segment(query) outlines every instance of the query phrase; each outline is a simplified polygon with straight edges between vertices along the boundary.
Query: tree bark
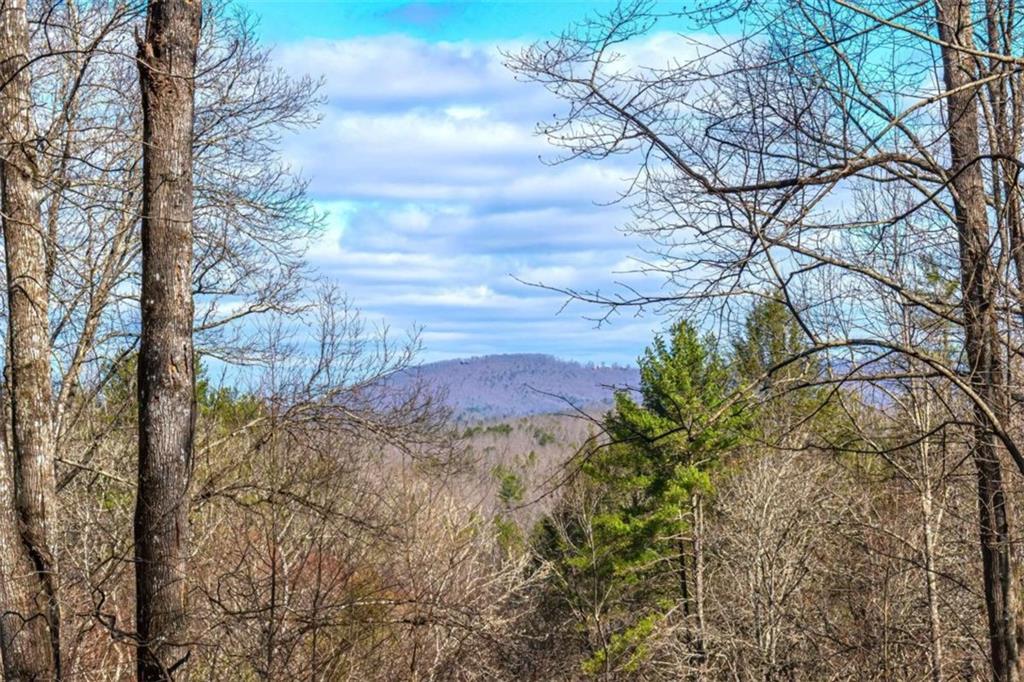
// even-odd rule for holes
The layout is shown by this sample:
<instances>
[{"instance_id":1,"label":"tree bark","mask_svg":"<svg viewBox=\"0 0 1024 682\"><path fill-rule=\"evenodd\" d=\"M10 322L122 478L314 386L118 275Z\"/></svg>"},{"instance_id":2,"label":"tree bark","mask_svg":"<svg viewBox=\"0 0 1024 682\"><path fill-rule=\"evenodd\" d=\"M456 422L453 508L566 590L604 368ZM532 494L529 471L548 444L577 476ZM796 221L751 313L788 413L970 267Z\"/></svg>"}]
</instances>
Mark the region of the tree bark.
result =
<instances>
[{"instance_id":1,"label":"tree bark","mask_svg":"<svg viewBox=\"0 0 1024 682\"><path fill-rule=\"evenodd\" d=\"M703 501L700 493L696 493L691 496L693 519L694 587L694 608L696 620L695 652L698 664L702 673L707 659L705 647L705 625L704 608L705 594L703 578L704 571L703 550L703 533L704 529L703 512Z\"/></svg>"},{"instance_id":2,"label":"tree bark","mask_svg":"<svg viewBox=\"0 0 1024 682\"><path fill-rule=\"evenodd\" d=\"M973 49L973 25L970 0L941 0L937 3L939 36L943 43L942 52L950 149L950 176L959 241L962 299L966 351L972 385L995 415L1005 422L1008 412L996 306L996 275L992 261L978 125L979 88L970 86L976 80L975 59L969 52ZM1017 613L1018 597L1011 556L1008 502L1005 495L998 442L985 413L976 406L973 453L977 475L981 546L993 679L1001 682L1020 679Z\"/></svg>"},{"instance_id":3,"label":"tree bark","mask_svg":"<svg viewBox=\"0 0 1024 682\"><path fill-rule=\"evenodd\" d=\"M60 673L60 650L57 564L51 546L55 528L56 494L51 407L50 344L49 340L46 236L43 231L36 188L38 176L32 120L26 8L24 0L4 0L0 5L0 126L2 149L2 204L8 304L8 353L11 408L11 463L5 462L0 477L0 526L2 597L4 615L0 621L5 676L9 679L56 679Z\"/></svg>"},{"instance_id":4,"label":"tree bark","mask_svg":"<svg viewBox=\"0 0 1024 682\"><path fill-rule=\"evenodd\" d=\"M924 563L926 574L926 596L929 614L929 632L930 636L929 649L932 682L943 682L942 662L943 658L941 622L939 608L939 592L935 559L936 551L936 531L934 527L933 499L930 479L926 478L920 498L921 501Z\"/></svg>"},{"instance_id":5,"label":"tree bark","mask_svg":"<svg viewBox=\"0 0 1024 682\"><path fill-rule=\"evenodd\" d=\"M139 413L139 465L135 526L138 651L138 680L187 680L190 652L186 576L190 537L188 516L195 413L193 344L192 340L193 306L191 291L193 198L192 159L195 65L202 10L200 0L150 0L145 38L139 42L138 60L143 112L143 181L141 339L138 369Z\"/></svg>"},{"instance_id":6,"label":"tree bark","mask_svg":"<svg viewBox=\"0 0 1024 682\"><path fill-rule=\"evenodd\" d=\"M679 514L680 520L680 536L677 540L677 554L680 595L684 619L689 622L690 612L690 600L687 570L687 554L686 539L682 536L684 525L684 517L681 510Z\"/></svg>"}]
</instances>

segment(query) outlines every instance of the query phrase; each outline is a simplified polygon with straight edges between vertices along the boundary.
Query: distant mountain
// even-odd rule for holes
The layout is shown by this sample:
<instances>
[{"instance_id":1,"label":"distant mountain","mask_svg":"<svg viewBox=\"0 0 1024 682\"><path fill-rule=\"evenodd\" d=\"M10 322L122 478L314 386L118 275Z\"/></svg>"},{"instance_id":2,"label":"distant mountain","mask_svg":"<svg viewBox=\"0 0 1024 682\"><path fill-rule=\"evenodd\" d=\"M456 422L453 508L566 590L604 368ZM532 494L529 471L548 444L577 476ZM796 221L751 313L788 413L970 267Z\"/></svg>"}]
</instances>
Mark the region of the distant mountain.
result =
<instances>
[{"instance_id":1,"label":"distant mountain","mask_svg":"<svg viewBox=\"0 0 1024 682\"><path fill-rule=\"evenodd\" d=\"M597 409L610 406L614 388L637 387L640 372L634 367L585 364L562 360L543 354L502 354L430 363L407 371L400 381L404 383L418 381L441 392L458 417L465 420L503 418L572 411L570 403L580 408Z\"/></svg>"}]
</instances>

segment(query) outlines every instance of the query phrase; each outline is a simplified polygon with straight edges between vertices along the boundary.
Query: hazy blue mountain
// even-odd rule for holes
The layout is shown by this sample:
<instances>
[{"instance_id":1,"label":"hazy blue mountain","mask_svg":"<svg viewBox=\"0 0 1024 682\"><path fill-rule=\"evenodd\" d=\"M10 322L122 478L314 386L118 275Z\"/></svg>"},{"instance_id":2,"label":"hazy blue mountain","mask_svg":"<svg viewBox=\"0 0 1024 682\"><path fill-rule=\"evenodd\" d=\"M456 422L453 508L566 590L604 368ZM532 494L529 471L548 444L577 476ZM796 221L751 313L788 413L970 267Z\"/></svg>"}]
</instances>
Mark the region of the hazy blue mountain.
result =
<instances>
[{"instance_id":1,"label":"hazy blue mountain","mask_svg":"<svg viewBox=\"0 0 1024 682\"><path fill-rule=\"evenodd\" d=\"M578 407L592 409L610 406L614 388L636 387L640 376L636 367L584 364L562 360L543 354L502 354L430 363L408 371L399 381L420 381L443 394L448 404L460 419L490 419L572 411L570 403Z\"/></svg>"}]
</instances>

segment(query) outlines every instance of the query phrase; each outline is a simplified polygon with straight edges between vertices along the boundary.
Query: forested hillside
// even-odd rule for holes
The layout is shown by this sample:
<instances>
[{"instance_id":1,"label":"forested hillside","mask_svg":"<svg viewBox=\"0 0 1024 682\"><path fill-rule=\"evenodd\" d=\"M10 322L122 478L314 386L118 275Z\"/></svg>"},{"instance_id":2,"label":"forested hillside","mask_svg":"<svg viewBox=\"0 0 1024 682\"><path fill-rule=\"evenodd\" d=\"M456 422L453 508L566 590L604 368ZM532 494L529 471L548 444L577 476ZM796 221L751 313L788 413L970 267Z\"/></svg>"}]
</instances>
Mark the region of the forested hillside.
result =
<instances>
[{"instance_id":1,"label":"forested hillside","mask_svg":"<svg viewBox=\"0 0 1024 682\"><path fill-rule=\"evenodd\" d=\"M578 410L593 411L611 407L614 390L636 387L640 376L635 368L614 366L586 365L538 354L505 354L452 360L421 365L403 374L398 381L402 385L421 383L439 393L459 420L490 419L559 412L570 413Z\"/></svg>"}]
</instances>

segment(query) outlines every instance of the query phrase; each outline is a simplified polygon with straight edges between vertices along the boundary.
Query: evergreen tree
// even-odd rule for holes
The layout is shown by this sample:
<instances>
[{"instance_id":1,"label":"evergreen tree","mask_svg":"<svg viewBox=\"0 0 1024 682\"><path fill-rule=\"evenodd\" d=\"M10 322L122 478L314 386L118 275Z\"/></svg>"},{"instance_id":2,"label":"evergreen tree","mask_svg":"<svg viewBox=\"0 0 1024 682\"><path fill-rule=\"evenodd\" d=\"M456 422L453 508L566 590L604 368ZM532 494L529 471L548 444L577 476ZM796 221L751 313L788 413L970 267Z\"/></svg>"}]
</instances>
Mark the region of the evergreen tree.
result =
<instances>
[{"instance_id":1,"label":"evergreen tree","mask_svg":"<svg viewBox=\"0 0 1024 682\"><path fill-rule=\"evenodd\" d=\"M728 452L741 442L749 423L740 405L731 403L730 373L711 336L702 338L693 326L682 321L673 327L668 339L658 336L640 359L640 395L624 391L617 393L614 408L604 419L611 443L591 453L583 469L589 499L599 500L591 516L567 524L562 519L562 536L557 538L552 525L542 526L542 546L555 556L561 573L584 585L597 585L611 607L607 617L613 634L583 666L590 673L633 670L642 661L645 638L655 631L658 620L670 613L680 614L696 661L703 660L702 543L704 499L713 493L712 474Z\"/></svg>"},{"instance_id":2,"label":"evergreen tree","mask_svg":"<svg viewBox=\"0 0 1024 682\"><path fill-rule=\"evenodd\" d=\"M779 300L768 298L759 301L751 309L744 323L743 332L732 340L732 366L736 383L742 387L754 386L747 407L759 441L776 445L790 441L799 433L817 432L823 434L829 431L834 411L822 406L828 399L828 388L815 385L822 368L820 359L814 355L802 355L808 348L806 337L789 308ZM813 420L818 429L799 429L800 425L807 420Z\"/></svg>"},{"instance_id":3,"label":"evergreen tree","mask_svg":"<svg viewBox=\"0 0 1024 682\"><path fill-rule=\"evenodd\" d=\"M659 336L640 360L641 376L640 403L628 392L617 393L615 409L606 416L606 429L613 443L592 457L585 468L590 477L604 484L614 493L616 504L598 519L604 541L622 548L616 559L616 571L623 575L660 570L658 558L678 551L679 539L688 532L692 496L712 492L711 472L719 465L722 455L738 442L747 422L738 406L722 409L729 396L729 373L711 338L701 339L691 325L682 321L672 329L669 343ZM685 601L687 590L684 577L679 584Z\"/></svg>"},{"instance_id":4,"label":"evergreen tree","mask_svg":"<svg viewBox=\"0 0 1024 682\"><path fill-rule=\"evenodd\" d=\"M733 358L737 379L742 383L757 382L762 392L780 391L799 382L808 380L817 374L819 362L812 356L792 360L808 348L804 333L789 308L779 300L767 298L760 300L753 306L744 323L742 334L733 339Z\"/></svg>"}]
</instances>

